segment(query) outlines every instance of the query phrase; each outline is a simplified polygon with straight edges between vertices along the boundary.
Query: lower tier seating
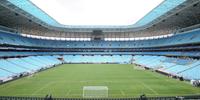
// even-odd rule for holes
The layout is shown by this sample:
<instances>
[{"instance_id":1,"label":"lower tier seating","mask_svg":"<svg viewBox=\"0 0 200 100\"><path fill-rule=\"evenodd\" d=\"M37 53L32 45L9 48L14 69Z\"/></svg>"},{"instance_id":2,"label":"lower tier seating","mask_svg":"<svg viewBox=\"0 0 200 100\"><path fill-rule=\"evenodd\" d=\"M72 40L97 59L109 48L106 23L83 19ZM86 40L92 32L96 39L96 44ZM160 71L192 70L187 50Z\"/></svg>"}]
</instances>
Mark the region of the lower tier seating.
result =
<instances>
[{"instance_id":1,"label":"lower tier seating","mask_svg":"<svg viewBox=\"0 0 200 100\"><path fill-rule=\"evenodd\" d=\"M183 77L184 79L189 80L199 80L200 78L200 62L199 60L191 59L186 59L176 58L161 56L142 56L138 55L133 57L133 63L146 67L152 69L159 71L164 72L173 76Z\"/></svg>"},{"instance_id":2,"label":"lower tier seating","mask_svg":"<svg viewBox=\"0 0 200 100\"><path fill-rule=\"evenodd\" d=\"M81 55L68 55L64 56L65 61L68 63L112 63L125 64L130 63L130 62L132 58L132 56L130 55L121 55L123 56L117 55L112 55L114 56L106 55L99 55L89 56L83 55L85 56Z\"/></svg>"},{"instance_id":3,"label":"lower tier seating","mask_svg":"<svg viewBox=\"0 0 200 100\"><path fill-rule=\"evenodd\" d=\"M6 81L13 79L13 78L31 74L47 68L49 68L55 65L62 64L63 62L70 63L111 63L126 64L131 62L132 56L130 55L121 55L123 56L117 55L110 56L106 55L103 56L99 55L90 56L78 55L71 55L59 56L56 55L52 56L31 56L27 57L15 58L0 59L0 83Z\"/></svg>"},{"instance_id":4,"label":"lower tier seating","mask_svg":"<svg viewBox=\"0 0 200 100\"><path fill-rule=\"evenodd\" d=\"M17 58L1 59L0 60L0 80L13 79L11 78L16 77L22 76L24 75L33 73L39 71L39 70L49 68L55 65L61 64L63 62L59 60L54 56L31 56L29 57Z\"/></svg>"},{"instance_id":5,"label":"lower tier seating","mask_svg":"<svg viewBox=\"0 0 200 100\"><path fill-rule=\"evenodd\" d=\"M138 55L134 56L130 55L83 55L67 55L61 56L56 55L52 56L33 56L18 58L14 58L0 59L0 82L5 80L9 80L14 78L12 77L17 77L34 73L44 69L49 68L56 65L64 63L107 63L128 64L133 63L158 71L163 72L172 76L175 76L182 77L187 80L199 80L200 78L200 60L195 59L183 58L178 58L162 56Z\"/></svg>"}]
</instances>

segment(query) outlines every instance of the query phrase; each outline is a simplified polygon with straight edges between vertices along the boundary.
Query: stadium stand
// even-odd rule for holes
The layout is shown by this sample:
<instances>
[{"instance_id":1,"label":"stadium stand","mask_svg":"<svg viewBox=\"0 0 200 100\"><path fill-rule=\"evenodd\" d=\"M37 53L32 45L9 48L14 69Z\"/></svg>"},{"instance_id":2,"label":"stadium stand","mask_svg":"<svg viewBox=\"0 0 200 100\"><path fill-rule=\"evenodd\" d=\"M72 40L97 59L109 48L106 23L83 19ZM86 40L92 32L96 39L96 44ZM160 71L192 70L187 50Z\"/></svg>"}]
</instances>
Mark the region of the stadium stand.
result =
<instances>
[{"instance_id":1,"label":"stadium stand","mask_svg":"<svg viewBox=\"0 0 200 100\"><path fill-rule=\"evenodd\" d=\"M192 81L194 80L199 82L200 78L200 45L200 20L199 18L200 0L165 0L159 5L140 20L135 25L119 26L81 26L61 25L55 20L40 9L29 0L0 0L0 84L4 83L26 76L54 67L61 64L133 64L143 68L163 74L173 78L182 78L186 81ZM7 100L13 100L12 97L0 97L0 99ZM36 100L42 100L45 98L27 98L27 100L33 99ZM166 97L166 99L178 100L177 97ZM159 97L165 100L165 97ZM22 100L19 96L18 100ZM17 19L21 19L18 22ZM157 99L155 98L151 100Z\"/></svg>"},{"instance_id":2,"label":"stadium stand","mask_svg":"<svg viewBox=\"0 0 200 100\"><path fill-rule=\"evenodd\" d=\"M187 59L175 58L160 56L134 56L133 61L133 63L135 63L142 66L158 71L160 71L168 74L174 76L182 77L187 80L199 80L200 78L200 76L196 74L200 73L200 70L198 70L200 67L200 62L199 60L191 59Z\"/></svg>"},{"instance_id":3,"label":"stadium stand","mask_svg":"<svg viewBox=\"0 0 200 100\"><path fill-rule=\"evenodd\" d=\"M28 56L30 57L16 58L0 59L0 79L2 82L7 81L13 79L17 78L15 77L20 77L34 73L48 68L52 67L56 65L62 64L62 61L58 60L56 57L52 56Z\"/></svg>"},{"instance_id":4,"label":"stadium stand","mask_svg":"<svg viewBox=\"0 0 200 100\"><path fill-rule=\"evenodd\" d=\"M196 29L194 30L182 33L176 34L170 37L155 39L144 40L140 40L130 41L132 40L126 41L67 41L51 40L37 39L24 37L17 34L12 34L5 32L1 32L0 37L0 44L5 45L12 45L17 46L22 45L20 46L35 47L40 47L63 48L139 48L156 47L175 46L188 44L192 44L199 43L200 41L200 34L199 36L200 29Z\"/></svg>"},{"instance_id":5,"label":"stadium stand","mask_svg":"<svg viewBox=\"0 0 200 100\"><path fill-rule=\"evenodd\" d=\"M132 56L128 55L122 55L124 56L116 55L111 56L107 55L98 55L90 56L84 55L86 56L80 55L68 55L64 56L65 61L68 63L113 63L122 64L126 64L130 63L130 62L132 58Z\"/></svg>"}]
</instances>

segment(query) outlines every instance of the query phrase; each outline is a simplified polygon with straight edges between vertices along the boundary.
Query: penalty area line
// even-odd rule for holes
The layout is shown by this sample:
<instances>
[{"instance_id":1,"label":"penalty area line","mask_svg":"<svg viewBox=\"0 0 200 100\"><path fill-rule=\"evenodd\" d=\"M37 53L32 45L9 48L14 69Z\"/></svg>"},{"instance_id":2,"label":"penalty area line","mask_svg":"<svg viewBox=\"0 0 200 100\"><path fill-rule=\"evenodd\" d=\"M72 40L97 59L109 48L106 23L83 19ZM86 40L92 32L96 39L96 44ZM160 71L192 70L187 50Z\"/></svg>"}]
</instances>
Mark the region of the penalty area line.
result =
<instances>
[{"instance_id":1,"label":"penalty area line","mask_svg":"<svg viewBox=\"0 0 200 100\"><path fill-rule=\"evenodd\" d=\"M54 83L55 82L49 82L49 83L45 85L39 89L38 89L34 92L30 95L34 95L41 91L47 87Z\"/></svg>"},{"instance_id":2,"label":"penalty area line","mask_svg":"<svg viewBox=\"0 0 200 100\"><path fill-rule=\"evenodd\" d=\"M123 90L120 90L120 91L123 96L125 96L125 94Z\"/></svg>"},{"instance_id":3,"label":"penalty area line","mask_svg":"<svg viewBox=\"0 0 200 100\"><path fill-rule=\"evenodd\" d=\"M68 93L67 91L66 96L70 96L69 95L71 91L72 90L68 90Z\"/></svg>"},{"instance_id":4,"label":"penalty area line","mask_svg":"<svg viewBox=\"0 0 200 100\"><path fill-rule=\"evenodd\" d=\"M154 93L154 94L159 95L156 91L144 83L140 81L139 81L142 85Z\"/></svg>"}]
</instances>

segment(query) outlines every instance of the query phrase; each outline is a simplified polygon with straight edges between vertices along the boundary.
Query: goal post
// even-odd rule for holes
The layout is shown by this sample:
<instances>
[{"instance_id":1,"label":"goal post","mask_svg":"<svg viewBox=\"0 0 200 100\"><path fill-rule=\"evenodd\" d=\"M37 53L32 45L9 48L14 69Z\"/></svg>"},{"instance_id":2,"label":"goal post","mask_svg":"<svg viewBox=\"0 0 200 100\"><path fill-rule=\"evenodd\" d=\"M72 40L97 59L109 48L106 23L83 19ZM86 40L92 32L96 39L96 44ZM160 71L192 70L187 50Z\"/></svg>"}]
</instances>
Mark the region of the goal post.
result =
<instances>
[{"instance_id":1,"label":"goal post","mask_svg":"<svg viewBox=\"0 0 200 100\"><path fill-rule=\"evenodd\" d=\"M83 98L107 98L108 96L108 87L106 86L84 86L83 89Z\"/></svg>"}]
</instances>

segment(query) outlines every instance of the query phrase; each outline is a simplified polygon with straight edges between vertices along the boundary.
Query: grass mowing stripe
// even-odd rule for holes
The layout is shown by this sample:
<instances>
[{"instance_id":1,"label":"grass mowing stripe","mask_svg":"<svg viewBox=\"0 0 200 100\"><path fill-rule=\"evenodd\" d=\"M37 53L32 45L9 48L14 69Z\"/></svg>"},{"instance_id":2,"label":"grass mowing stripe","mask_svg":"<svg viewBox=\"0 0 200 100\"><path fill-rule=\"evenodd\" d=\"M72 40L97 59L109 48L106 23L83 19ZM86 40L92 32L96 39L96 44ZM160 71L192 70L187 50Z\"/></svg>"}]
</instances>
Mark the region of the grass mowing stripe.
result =
<instances>
[{"instance_id":1,"label":"grass mowing stripe","mask_svg":"<svg viewBox=\"0 0 200 100\"><path fill-rule=\"evenodd\" d=\"M51 93L55 97L67 97L71 98L76 97L82 97L82 91L83 86L107 86L109 89L109 97L137 97L144 93L148 96L172 96L183 95L200 94L200 89L193 87L186 82L181 82L177 80L173 79L167 77L154 72L143 70L139 70L133 69L133 65L109 64L66 64L38 73L32 77L27 77L1 85L0 86L0 96L34 96L43 97L47 94Z\"/></svg>"}]
</instances>

